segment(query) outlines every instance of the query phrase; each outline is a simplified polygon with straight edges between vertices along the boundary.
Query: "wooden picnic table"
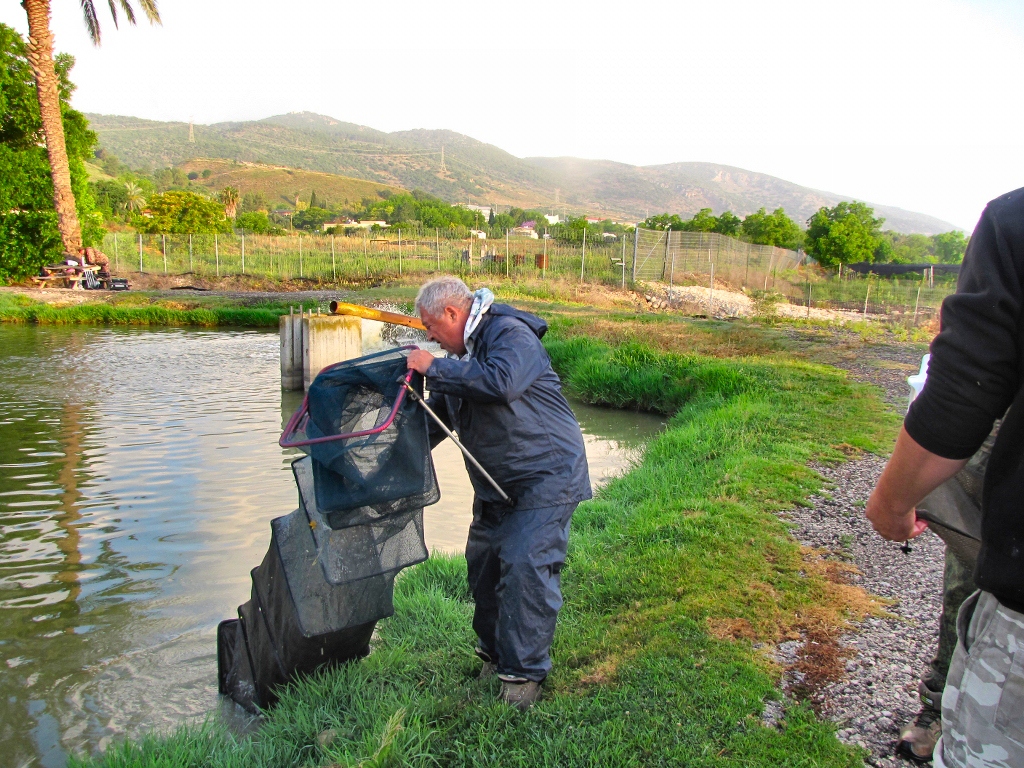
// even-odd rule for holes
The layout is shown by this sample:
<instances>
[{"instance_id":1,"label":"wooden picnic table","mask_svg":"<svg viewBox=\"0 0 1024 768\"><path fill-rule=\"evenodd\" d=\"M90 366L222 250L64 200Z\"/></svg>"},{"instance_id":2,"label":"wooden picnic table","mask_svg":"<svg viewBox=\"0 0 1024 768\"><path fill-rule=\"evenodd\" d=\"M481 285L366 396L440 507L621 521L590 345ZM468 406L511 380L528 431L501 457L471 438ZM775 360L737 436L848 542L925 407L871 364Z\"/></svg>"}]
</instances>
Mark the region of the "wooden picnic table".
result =
<instances>
[{"instance_id":1,"label":"wooden picnic table","mask_svg":"<svg viewBox=\"0 0 1024 768\"><path fill-rule=\"evenodd\" d=\"M33 281L41 287L59 280L63 281L64 287L74 289L81 289L86 272L97 273L101 268L97 265L79 266L63 264L52 264L44 266L41 270L46 274L32 277Z\"/></svg>"}]
</instances>

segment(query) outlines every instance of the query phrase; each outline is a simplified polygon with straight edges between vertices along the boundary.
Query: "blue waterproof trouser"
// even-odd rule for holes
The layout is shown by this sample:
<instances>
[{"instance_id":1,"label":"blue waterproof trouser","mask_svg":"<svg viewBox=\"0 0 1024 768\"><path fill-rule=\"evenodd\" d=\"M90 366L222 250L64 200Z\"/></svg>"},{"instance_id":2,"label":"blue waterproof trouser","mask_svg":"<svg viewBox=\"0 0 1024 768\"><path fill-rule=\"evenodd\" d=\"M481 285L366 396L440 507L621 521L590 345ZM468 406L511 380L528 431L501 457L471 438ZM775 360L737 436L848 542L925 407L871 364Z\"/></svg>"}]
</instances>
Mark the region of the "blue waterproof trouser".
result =
<instances>
[{"instance_id":1,"label":"blue waterproof trouser","mask_svg":"<svg viewBox=\"0 0 1024 768\"><path fill-rule=\"evenodd\" d=\"M558 612L561 608L560 573L565 561L571 517L578 503L540 509L522 510L475 500L466 553L470 588L475 600L473 626L478 637L480 654L496 663L497 673L542 682L551 668L550 652Z\"/></svg>"}]
</instances>

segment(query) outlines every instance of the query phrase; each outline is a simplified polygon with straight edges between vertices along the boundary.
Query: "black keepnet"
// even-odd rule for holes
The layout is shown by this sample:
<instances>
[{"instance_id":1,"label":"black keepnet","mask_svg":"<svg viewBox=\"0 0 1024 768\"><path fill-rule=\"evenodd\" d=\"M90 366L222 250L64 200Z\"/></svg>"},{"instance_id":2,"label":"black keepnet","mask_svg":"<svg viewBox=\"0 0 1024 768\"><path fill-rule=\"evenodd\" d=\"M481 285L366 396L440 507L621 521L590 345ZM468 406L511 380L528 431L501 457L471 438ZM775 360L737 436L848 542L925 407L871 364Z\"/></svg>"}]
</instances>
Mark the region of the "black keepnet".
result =
<instances>
[{"instance_id":1,"label":"black keepnet","mask_svg":"<svg viewBox=\"0 0 1024 768\"><path fill-rule=\"evenodd\" d=\"M238 608L238 618L222 622L218 628L218 679L220 691L253 713L276 704L279 689L301 675L358 659L370 652L369 642L377 621L393 614L393 584L399 570L427 559L423 535L423 507L440 499L431 457L425 412L410 398L403 398L393 422L378 433L305 446L308 455L292 462L300 508L271 522L271 545L261 565L253 570L250 599ZM305 439L374 429L388 422L406 374L406 350L394 350L350 361L323 371L309 387ZM423 380L417 374L411 383L421 394Z\"/></svg>"}]
</instances>

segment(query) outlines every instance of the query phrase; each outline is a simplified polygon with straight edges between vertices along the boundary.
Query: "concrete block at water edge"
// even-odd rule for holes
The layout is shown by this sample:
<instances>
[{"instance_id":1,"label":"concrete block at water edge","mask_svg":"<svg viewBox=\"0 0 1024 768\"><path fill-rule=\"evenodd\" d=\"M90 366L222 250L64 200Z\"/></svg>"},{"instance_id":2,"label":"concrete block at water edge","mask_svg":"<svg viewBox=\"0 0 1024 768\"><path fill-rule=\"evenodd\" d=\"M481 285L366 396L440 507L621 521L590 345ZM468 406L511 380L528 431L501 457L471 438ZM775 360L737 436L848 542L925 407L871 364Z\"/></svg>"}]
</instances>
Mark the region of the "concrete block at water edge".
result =
<instances>
[{"instance_id":1,"label":"concrete block at water edge","mask_svg":"<svg viewBox=\"0 0 1024 768\"><path fill-rule=\"evenodd\" d=\"M302 322L303 374L303 384L307 389L312 381L322 369L334 363L362 356L362 319L357 317L333 315L307 315Z\"/></svg>"},{"instance_id":2,"label":"concrete block at water edge","mask_svg":"<svg viewBox=\"0 0 1024 768\"><path fill-rule=\"evenodd\" d=\"M303 374L301 332L301 317L296 315L284 315L279 318L280 349L281 387L285 390L301 390L303 386Z\"/></svg>"}]
</instances>

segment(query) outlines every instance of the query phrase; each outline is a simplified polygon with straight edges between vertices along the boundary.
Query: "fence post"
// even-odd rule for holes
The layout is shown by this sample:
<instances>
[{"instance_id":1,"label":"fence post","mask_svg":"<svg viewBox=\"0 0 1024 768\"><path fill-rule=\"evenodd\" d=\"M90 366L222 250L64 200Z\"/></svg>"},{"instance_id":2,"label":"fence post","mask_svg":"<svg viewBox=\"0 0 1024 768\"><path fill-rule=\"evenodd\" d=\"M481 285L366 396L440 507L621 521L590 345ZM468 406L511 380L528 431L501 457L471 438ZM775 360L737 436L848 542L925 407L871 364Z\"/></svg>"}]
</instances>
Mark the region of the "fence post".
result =
<instances>
[{"instance_id":1,"label":"fence post","mask_svg":"<svg viewBox=\"0 0 1024 768\"><path fill-rule=\"evenodd\" d=\"M670 249L671 230L669 226L666 230L666 237L665 252L663 260L662 280L664 281L665 273L668 268Z\"/></svg>"},{"instance_id":2,"label":"fence post","mask_svg":"<svg viewBox=\"0 0 1024 768\"><path fill-rule=\"evenodd\" d=\"M139 273L142 274L144 273L143 266L143 242L142 235L140 232L139 237Z\"/></svg>"},{"instance_id":3,"label":"fence post","mask_svg":"<svg viewBox=\"0 0 1024 768\"><path fill-rule=\"evenodd\" d=\"M215 257L216 275L219 279L219 241L218 236L215 232Z\"/></svg>"},{"instance_id":4,"label":"fence post","mask_svg":"<svg viewBox=\"0 0 1024 768\"><path fill-rule=\"evenodd\" d=\"M165 277L167 274L167 267L166 244L166 234L162 234L162 251L164 271Z\"/></svg>"},{"instance_id":5,"label":"fence post","mask_svg":"<svg viewBox=\"0 0 1024 768\"><path fill-rule=\"evenodd\" d=\"M637 266L638 250L639 234L640 230L639 226L636 226L634 236L634 242L632 262L631 273L631 280L635 285L637 274Z\"/></svg>"},{"instance_id":6,"label":"fence post","mask_svg":"<svg viewBox=\"0 0 1024 768\"><path fill-rule=\"evenodd\" d=\"M115 272L119 271L118 244L117 234L115 231L114 236L115 262Z\"/></svg>"},{"instance_id":7,"label":"fence post","mask_svg":"<svg viewBox=\"0 0 1024 768\"><path fill-rule=\"evenodd\" d=\"M437 260L437 268L439 272L441 268L440 250L439 247L439 228L435 228L435 245Z\"/></svg>"},{"instance_id":8,"label":"fence post","mask_svg":"<svg viewBox=\"0 0 1024 768\"><path fill-rule=\"evenodd\" d=\"M744 287L747 287L748 283L749 269L750 247L750 243L746 243L746 255L745 274L743 284Z\"/></svg>"},{"instance_id":9,"label":"fence post","mask_svg":"<svg viewBox=\"0 0 1024 768\"><path fill-rule=\"evenodd\" d=\"M546 279L546 270L548 259L547 252L547 248L548 240L546 237L543 241L542 271L542 279ZM547 234L545 231L545 235Z\"/></svg>"},{"instance_id":10,"label":"fence post","mask_svg":"<svg viewBox=\"0 0 1024 768\"><path fill-rule=\"evenodd\" d=\"M583 235L582 247L581 260L581 283L583 283L584 279L585 260L586 240L586 236L587 232L586 227L586 220L584 224Z\"/></svg>"},{"instance_id":11,"label":"fence post","mask_svg":"<svg viewBox=\"0 0 1024 768\"><path fill-rule=\"evenodd\" d=\"M334 234L331 234L331 240L332 262L332 275L334 280L336 280L336 266L335 243L335 238Z\"/></svg>"},{"instance_id":12,"label":"fence post","mask_svg":"<svg viewBox=\"0 0 1024 768\"><path fill-rule=\"evenodd\" d=\"M670 256L669 279L670 287L672 287L674 282L674 274L675 252L671 251L669 244L671 236L671 231L669 229L666 247L666 252L672 256Z\"/></svg>"},{"instance_id":13,"label":"fence post","mask_svg":"<svg viewBox=\"0 0 1024 768\"><path fill-rule=\"evenodd\" d=\"M625 290L625 261L626 255L625 248L626 246L625 235L623 232L622 239L622 254L621 259L622 281L622 289Z\"/></svg>"},{"instance_id":14,"label":"fence post","mask_svg":"<svg viewBox=\"0 0 1024 768\"><path fill-rule=\"evenodd\" d=\"M399 273L401 277L403 275L402 248L401 229L398 229L398 245L399 267Z\"/></svg>"},{"instance_id":15,"label":"fence post","mask_svg":"<svg viewBox=\"0 0 1024 768\"><path fill-rule=\"evenodd\" d=\"M919 302L920 297L923 286L923 281L919 285L917 296L915 302L915 306L913 319L913 323L916 328L916 319L918 314Z\"/></svg>"},{"instance_id":16,"label":"fence post","mask_svg":"<svg viewBox=\"0 0 1024 768\"><path fill-rule=\"evenodd\" d=\"M302 248L302 239L301 234L298 237L298 249L300 272L300 279L304 277L303 271Z\"/></svg>"},{"instance_id":17,"label":"fence post","mask_svg":"<svg viewBox=\"0 0 1024 768\"><path fill-rule=\"evenodd\" d=\"M509 261L510 257L509 248L509 231L510 230L506 229L506 252L505 256L506 272L506 278L510 277L509 276Z\"/></svg>"},{"instance_id":18,"label":"fence post","mask_svg":"<svg viewBox=\"0 0 1024 768\"><path fill-rule=\"evenodd\" d=\"M774 247L770 253L770 258L768 268L765 275L764 286L763 290L767 291L768 278L771 272L772 261L774 256Z\"/></svg>"},{"instance_id":19,"label":"fence post","mask_svg":"<svg viewBox=\"0 0 1024 768\"><path fill-rule=\"evenodd\" d=\"M190 233L188 237L189 250L189 254L190 272L194 272L193 261L193 249L192 234Z\"/></svg>"},{"instance_id":20,"label":"fence post","mask_svg":"<svg viewBox=\"0 0 1024 768\"><path fill-rule=\"evenodd\" d=\"M714 263L711 261L710 266L709 299L709 308L708 313L711 318L714 318L713 299Z\"/></svg>"},{"instance_id":21,"label":"fence post","mask_svg":"<svg viewBox=\"0 0 1024 768\"><path fill-rule=\"evenodd\" d=\"M870 274L867 279L867 288L864 303L863 311L863 315L866 319L866 315L868 306L868 298L870 294L871 283L870 282Z\"/></svg>"},{"instance_id":22,"label":"fence post","mask_svg":"<svg viewBox=\"0 0 1024 768\"><path fill-rule=\"evenodd\" d=\"M368 279L369 274L368 263L367 245L368 230L364 228L364 238L363 247L364 263L365 275Z\"/></svg>"}]
</instances>

